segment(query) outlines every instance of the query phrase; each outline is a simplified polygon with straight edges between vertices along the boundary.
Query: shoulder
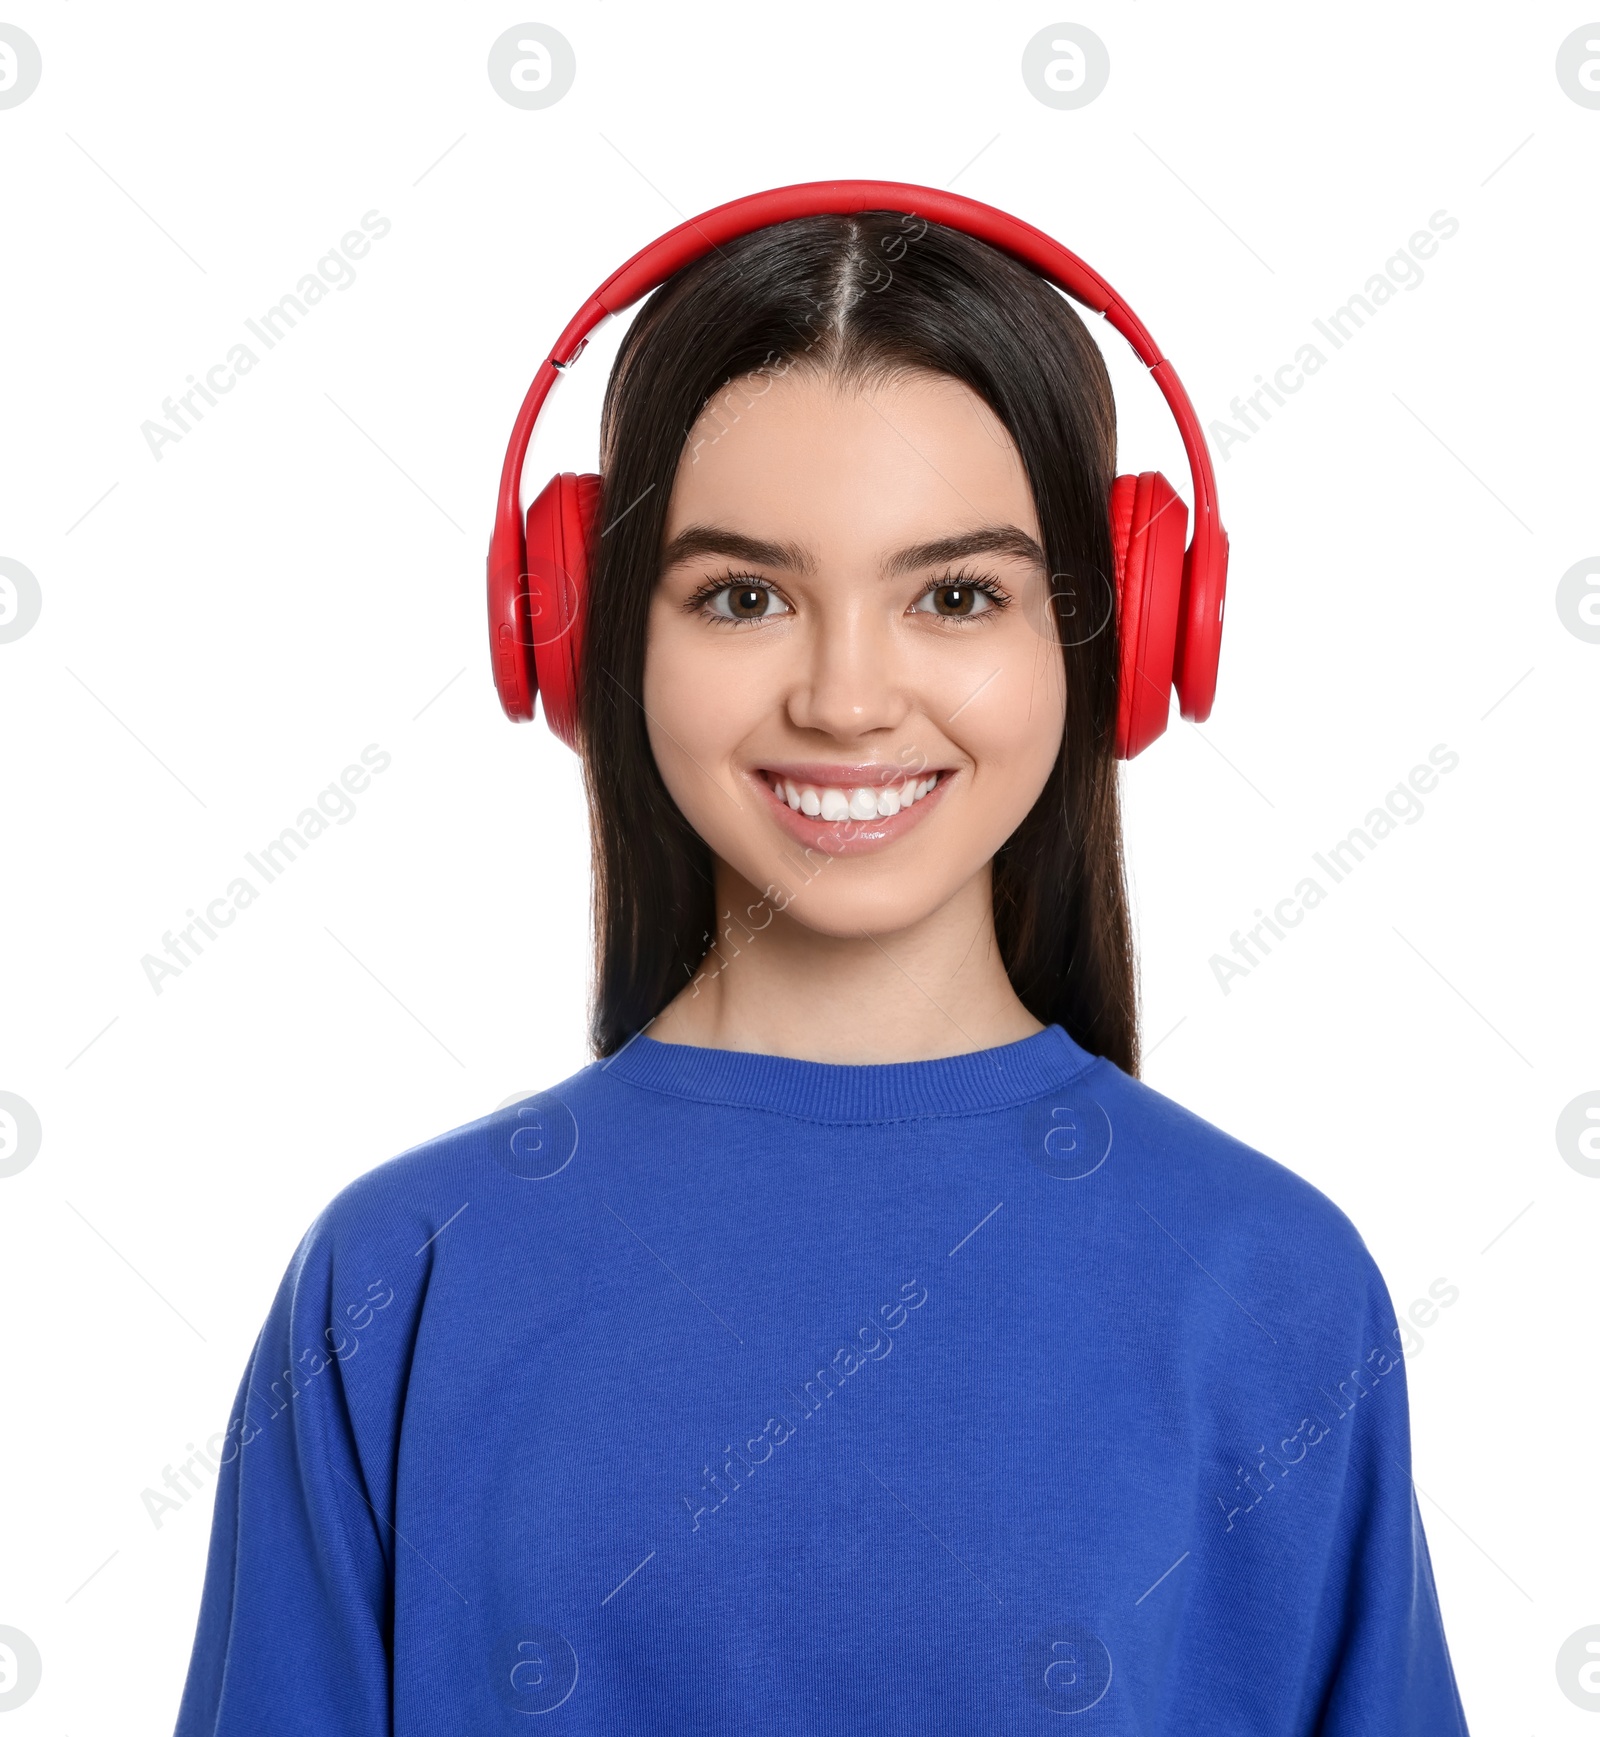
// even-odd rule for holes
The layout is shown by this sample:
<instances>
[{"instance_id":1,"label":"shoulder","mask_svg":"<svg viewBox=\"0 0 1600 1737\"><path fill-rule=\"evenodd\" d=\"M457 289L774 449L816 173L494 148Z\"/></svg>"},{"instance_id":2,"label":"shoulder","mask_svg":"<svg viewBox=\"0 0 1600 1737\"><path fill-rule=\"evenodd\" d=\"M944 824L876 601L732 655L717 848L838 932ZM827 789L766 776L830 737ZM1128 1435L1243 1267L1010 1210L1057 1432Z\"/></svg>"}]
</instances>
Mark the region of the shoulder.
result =
<instances>
[{"instance_id":1,"label":"shoulder","mask_svg":"<svg viewBox=\"0 0 1600 1737\"><path fill-rule=\"evenodd\" d=\"M1139 1208L1208 1268L1216 1263L1271 1279L1273 1288L1334 1305L1345 1318L1392 1315L1384 1280L1358 1228L1335 1201L1291 1168L1110 1063L1104 1061L1083 1078L1108 1118L1123 1161L1117 1172Z\"/></svg>"},{"instance_id":2,"label":"shoulder","mask_svg":"<svg viewBox=\"0 0 1600 1737\"><path fill-rule=\"evenodd\" d=\"M507 1101L486 1114L429 1137L367 1170L338 1191L310 1224L297 1253L296 1264L400 1262L426 1254L449 1227L484 1217L507 1186L556 1176L569 1164L585 1134L592 1136L597 1125L616 1113L617 1088L606 1079L602 1065L595 1062L548 1088Z\"/></svg>"}]
</instances>

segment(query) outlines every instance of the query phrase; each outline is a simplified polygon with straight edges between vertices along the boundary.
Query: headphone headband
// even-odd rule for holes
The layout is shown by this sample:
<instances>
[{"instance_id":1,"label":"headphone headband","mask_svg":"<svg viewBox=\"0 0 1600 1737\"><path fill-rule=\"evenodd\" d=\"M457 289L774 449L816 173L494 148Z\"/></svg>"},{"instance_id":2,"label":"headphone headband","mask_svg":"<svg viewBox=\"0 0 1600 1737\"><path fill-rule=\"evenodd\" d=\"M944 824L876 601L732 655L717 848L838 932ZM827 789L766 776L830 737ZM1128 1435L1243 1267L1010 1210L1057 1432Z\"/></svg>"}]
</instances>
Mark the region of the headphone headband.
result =
<instances>
[{"instance_id":1,"label":"headphone headband","mask_svg":"<svg viewBox=\"0 0 1600 1737\"><path fill-rule=\"evenodd\" d=\"M1178 376L1140 320L1099 274L1049 235L996 208L948 191L895 182L840 180L799 184L741 197L684 222L638 252L598 287L569 323L536 373L514 424L504 462L489 558L490 576L514 585L526 561L520 491L522 469L538 414L561 371L576 361L592 331L609 315L623 311L687 265L747 233L800 217L884 210L925 217L990 244L1035 270L1078 302L1103 315L1127 339L1158 385L1177 423L1186 454L1194 496L1193 534L1184 558L1182 617L1178 625L1178 685L1183 715L1202 722L1210 713L1216 678L1214 644L1222 616L1229 542L1218 515L1214 472L1196 414Z\"/></svg>"}]
</instances>

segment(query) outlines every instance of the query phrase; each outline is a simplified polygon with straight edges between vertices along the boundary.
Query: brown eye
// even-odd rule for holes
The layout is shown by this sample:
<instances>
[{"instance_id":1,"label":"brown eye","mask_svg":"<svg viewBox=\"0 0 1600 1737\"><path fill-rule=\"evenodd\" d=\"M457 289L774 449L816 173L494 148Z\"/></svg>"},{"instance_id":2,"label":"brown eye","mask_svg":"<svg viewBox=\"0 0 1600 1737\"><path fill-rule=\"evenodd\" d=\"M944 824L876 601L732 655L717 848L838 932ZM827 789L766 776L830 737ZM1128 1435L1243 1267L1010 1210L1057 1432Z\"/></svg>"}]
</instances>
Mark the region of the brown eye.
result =
<instances>
[{"instance_id":1,"label":"brown eye","mask_svg":"<svg viewBox=\"0 0 1600 1737\"><path fill-rule=\"evenodd\" d=\"M973 585L945 583L931 587L919 598L916 606L919 612L935 614L947 618L961 618L977 616L993 610L996 606L995 600L983 588Z\"/></svg>"},{"instance_id":2,"label":"brown eye","mask_svg":"<svg viewBox=\"0 0 1600 1737\"><path fill-rule=\"evenodd\" d=\"M736 580L720 584L704 597L703 606L712 617L723 621L754 622L773 618L791 612L780 596L769 586L744 580Z\"/></svg>"}]
</instances>

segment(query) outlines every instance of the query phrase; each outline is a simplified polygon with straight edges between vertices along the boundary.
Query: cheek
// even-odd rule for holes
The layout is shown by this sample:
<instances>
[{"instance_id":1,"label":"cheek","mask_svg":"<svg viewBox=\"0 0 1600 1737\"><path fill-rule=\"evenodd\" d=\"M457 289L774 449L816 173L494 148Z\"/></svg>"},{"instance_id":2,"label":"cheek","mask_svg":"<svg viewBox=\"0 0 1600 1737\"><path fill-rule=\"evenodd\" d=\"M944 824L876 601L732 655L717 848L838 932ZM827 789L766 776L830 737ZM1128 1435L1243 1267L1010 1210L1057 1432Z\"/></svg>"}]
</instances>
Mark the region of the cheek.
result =
<instances>
[{"instance_id":1,"label":"cheek","mask_svg":"<svg viewBox=\"0 0 1600 1737\"><path fill-rule=\"evenodd\" d=\"M976 774L974 792L1009 830L1025 816L1043 788L1057 756L1065 720L1066 683L1063 656L1060 647L1031 635L1003 661L987 687L956 714L947 727L951 739L973 761Z\"/></svg>"},{"instance_id":2,"label":"cheek","mask_svg":"<svg viewBox=\"0 0 1600 1737\"><path fill-rule=\"evenodd\" d=\"M1059 730L1065 716L1066 675L1063 651L1060 646L1020 623L990 654L971 657L964 679L969 683L964 693L974 696L951 720L952 734L966 729L981 733L993 753L1018 754Z\"/></svg>"},{"instance_id":3,"label":"cheek","mask_svg":"<svg viewBox=\"0 0 1600 1737\"><path fill-rule=\"evenodd\" d=\"M653 610L648 628L642 699L649 736L659 769L671 795L692 823L708 801L727 805L710 787L709 779L729 788L728 760L770 704L747 659L729 658L712 636L673 618L670 610Z\"/></svg>"}]
</instances>

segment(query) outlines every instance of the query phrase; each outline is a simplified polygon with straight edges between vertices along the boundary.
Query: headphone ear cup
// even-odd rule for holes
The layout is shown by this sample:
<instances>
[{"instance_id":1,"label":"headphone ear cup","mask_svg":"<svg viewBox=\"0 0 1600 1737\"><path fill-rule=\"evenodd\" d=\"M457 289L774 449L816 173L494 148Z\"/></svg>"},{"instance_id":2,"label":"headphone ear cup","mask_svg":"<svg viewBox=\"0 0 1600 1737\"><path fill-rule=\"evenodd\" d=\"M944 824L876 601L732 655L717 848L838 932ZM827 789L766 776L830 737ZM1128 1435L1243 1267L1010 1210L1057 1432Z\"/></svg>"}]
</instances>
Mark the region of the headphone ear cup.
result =
<instances>
[{"instance_id":1,"label":"headphone ear cup","mask_svg":"<svg viewBox=\"0 0 1600 1737\"><path fill-rule=\"evenodd\" d=\"M1188 517L1186 504L1159 471L1116 477L1111 493L1110 518L1116 582L1119 649L1118 707L1116 756L1131 759L1165 731L1174 677L1181 604L1184 586L1184 555Z\"/></svg>"},{"instance_id":2,"label":"headphone ear cup","mask_svg":"<svg viewBox=\"0 0 1600 1737\"><path fill-rule=\"evenodd\" d=\"M599 475L563 473L556 475L529 506L526 527L526 576L528 655L548 726L568 747L578 750L578 695L588 587L588 564L601 488Z\"/></svg>"},{"instance_id":3,"label":"headphone ear cup","mask_svg":"<svg viewBox=\"0 0 1600 1737\"><path fill-rule=\"evenodd\" d=\"M1230 543L1225 530L1215 521L1208 528L1197 523L1195 543L1185 556L1184 596L1178 637L1176 679L1182 716L1201 723L1210 716L1217 682Z\"/></svg>"}]
</instances>

